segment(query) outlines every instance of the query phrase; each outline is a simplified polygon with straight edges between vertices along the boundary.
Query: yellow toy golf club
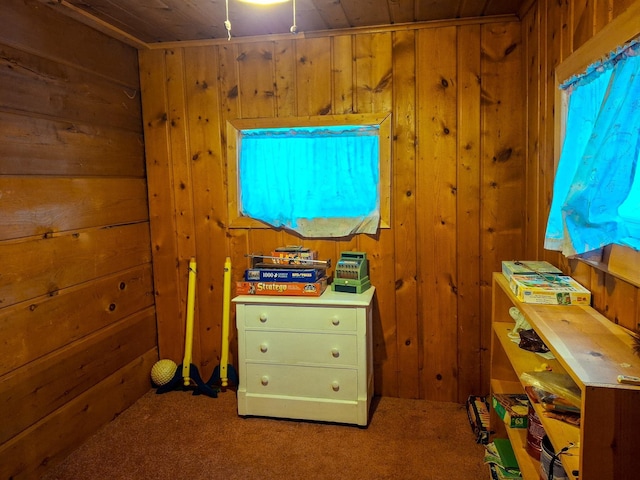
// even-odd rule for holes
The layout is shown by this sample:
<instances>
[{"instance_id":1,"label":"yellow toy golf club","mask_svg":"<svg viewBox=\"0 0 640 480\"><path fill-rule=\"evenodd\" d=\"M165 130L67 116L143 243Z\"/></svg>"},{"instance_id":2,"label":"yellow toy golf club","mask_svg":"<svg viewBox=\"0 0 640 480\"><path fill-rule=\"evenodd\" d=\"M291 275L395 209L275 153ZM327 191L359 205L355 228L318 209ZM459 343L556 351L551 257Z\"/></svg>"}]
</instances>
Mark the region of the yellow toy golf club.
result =
<instances>
[{"instance_id":1,"label":"yellow toy golf club","mask_svg":"<svg viewBox=\"0 0 640 480\"><path fill-rule=\"evenodd\" d=\"M223 295L222 337L220 364L216 367L208 384L211 384L219 379L221 387L228 387L229 380L237 386L239 382L238 375L233 366L228 364L229 338L230 297L231 291L231 261L229 257L226 257L224 268Z\"/></svg>"},{"instance_id":2,"label":"yellow toy golf club","mask_svg":"<svg viewBox=\"0 0 640 480\"><path fill-rule=\"evenodd\" d=\"M195 299L196 277L197 271L195 258L191 258L189 263L188 274L187 305L185 340L184 355L182 366L183 385L186 387L190 386L191 382L190 373L190 366L192 362L192 352L193 330L193 326L195 310Z\"/></svg>"},{"instance_id":3,"label":"yellow toy golf club","mask_svg":"<svg viewBox=\"0 0 640 480\"><path fill-rule=\"evenodd\" d=\"M217 397L217 391L203 381L196 366L192 362L192 353L193 331L195 308L196 278L197 271L195 258L192 257L189 262L188 273L187 304L185 339L184 355L182 364L176 370L173 378L166 384L160 386L155 393L164 393L173 389L181 383L183 389L187 389L195 385L194 395L201 393L213 397Z\"/></svg>"}]
</instances>

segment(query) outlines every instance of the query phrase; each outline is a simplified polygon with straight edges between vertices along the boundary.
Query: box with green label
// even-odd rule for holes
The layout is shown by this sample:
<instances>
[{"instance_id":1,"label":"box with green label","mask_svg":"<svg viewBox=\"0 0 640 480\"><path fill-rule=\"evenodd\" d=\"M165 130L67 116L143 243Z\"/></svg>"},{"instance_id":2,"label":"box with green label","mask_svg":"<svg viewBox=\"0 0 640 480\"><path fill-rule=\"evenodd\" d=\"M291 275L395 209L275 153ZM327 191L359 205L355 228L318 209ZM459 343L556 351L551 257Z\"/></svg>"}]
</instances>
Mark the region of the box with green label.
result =
<instances>
[{"instance_id":1,"label":"box with green label","mask_svg":"<svg viewBox=\"0 0 640 480\"><path fill-rule=\"evenodd\" d=\"M493 407L498 417L502 419L508 427L519 429L527 428L528 424L528 407L529 403L527 394L494 394L492 400Z\"/></svg>"}]
</instances>

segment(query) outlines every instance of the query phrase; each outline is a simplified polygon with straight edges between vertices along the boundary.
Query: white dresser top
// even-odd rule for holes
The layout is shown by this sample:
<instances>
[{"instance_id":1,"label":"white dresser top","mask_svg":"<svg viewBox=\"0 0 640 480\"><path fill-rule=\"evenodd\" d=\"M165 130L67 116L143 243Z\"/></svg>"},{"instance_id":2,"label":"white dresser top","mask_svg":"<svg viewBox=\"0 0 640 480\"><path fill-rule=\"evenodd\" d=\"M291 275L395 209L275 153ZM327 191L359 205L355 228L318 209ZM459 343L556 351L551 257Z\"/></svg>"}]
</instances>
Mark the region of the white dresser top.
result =
<instances>
[{"instance_id":1,"label":"white dresser top","mask_svg":"<svg viewBox=\"0 0 640 480\"><path fill-rule=\"evenodd\" d=\"M328 305L351 306L368 306L371 302L376 289L373 286L361 294L357 294L342 292L334 292L329 285L324 293L319 297L303 296L287 296L265 295L240 295L235 297L232 301L236 303L251 304L266 304L307 305L324 306Z\"/></svg>"}]
</instances>

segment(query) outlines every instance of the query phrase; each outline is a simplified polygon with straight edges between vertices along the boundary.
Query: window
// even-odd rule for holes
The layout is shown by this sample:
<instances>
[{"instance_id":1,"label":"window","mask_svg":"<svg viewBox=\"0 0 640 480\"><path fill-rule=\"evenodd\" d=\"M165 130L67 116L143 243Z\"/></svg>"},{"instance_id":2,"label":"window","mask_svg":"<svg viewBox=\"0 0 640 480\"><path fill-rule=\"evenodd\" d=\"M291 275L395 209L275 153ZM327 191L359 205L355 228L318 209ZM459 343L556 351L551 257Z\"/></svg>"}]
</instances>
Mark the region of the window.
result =
<instances>
[{"instance_id":1,"label":"window","mask_svg":"<svg viewBox=\"0 0 640 480\"><path fill-rule=\"evenodd\" d=\"M640 175L637 167L640 148L640 42L633 41L591 65L585 72L566 80L561 86L566 108L563 145L555 178L553 200L548 220L545 248L562 251L567 256L582 254L615 243L640 248Z\"/></svg>"},{"instance_id":2,"label":"window","mask_svg":"<svg viewBox=\"0 0 640 480\"><path fill-rule=\"evenodd\" d=\"M375 233L379 227L389 227L390 173L390 116L360 115L344 115L279 119L246 119L230 121L228 127L229 214L232 227L255 228L283 227L294 231L305 237L342 237L357 233Z\"/></svg>"}]
</instances>

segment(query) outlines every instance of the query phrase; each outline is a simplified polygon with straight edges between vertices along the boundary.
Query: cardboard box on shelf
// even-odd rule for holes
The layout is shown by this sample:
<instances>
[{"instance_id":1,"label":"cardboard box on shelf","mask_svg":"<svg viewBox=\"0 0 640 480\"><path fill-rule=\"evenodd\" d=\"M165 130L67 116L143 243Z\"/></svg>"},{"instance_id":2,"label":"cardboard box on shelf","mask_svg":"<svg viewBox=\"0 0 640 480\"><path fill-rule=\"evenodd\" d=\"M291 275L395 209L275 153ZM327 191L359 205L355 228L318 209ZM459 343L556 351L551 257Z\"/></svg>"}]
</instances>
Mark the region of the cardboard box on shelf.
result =
<instances>
[{"instance_id":1,"label":"cardboard box on shelf","mask_svg":"<svg viewBox=\"0 0 640 480\"><path fill-rule=\"evenodd\" d=\"M512 275L509 281L510 288L519 301L526 303L541 304L564 305L590 305L591 293L571 277L562 275L556 275L551 279L547 279L537 275Z\"/></svg>"},{"instance_id":2,"label":"cardboard box on shelf","mask_svg":"<svg viewBox=\"0 0 640 480\"><path fill-rule=\"evenodd\" d=\"M528 408L529 402L527 394L494 394L492 398L492 404L495 412L505 423L509 428L527 428L528 424Z\"/></svg>"},{"instance_id":3,"label":"cardboard box on shelf","mask_svg":"<svg viewBox=\"0 0 640 480\"><path fill-rule=\"evenodd\" d=\"M502 261L502 274L509 280L512 275L539 275L543 276L548 275L563 275L562 271L546 261Z\"/></svg>"}]
</instances>

